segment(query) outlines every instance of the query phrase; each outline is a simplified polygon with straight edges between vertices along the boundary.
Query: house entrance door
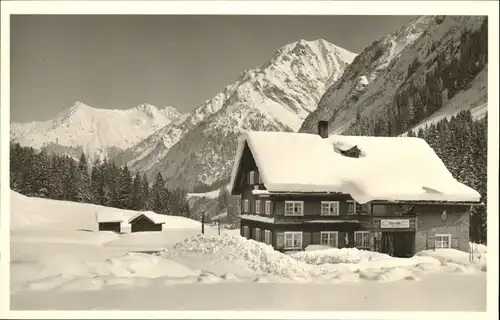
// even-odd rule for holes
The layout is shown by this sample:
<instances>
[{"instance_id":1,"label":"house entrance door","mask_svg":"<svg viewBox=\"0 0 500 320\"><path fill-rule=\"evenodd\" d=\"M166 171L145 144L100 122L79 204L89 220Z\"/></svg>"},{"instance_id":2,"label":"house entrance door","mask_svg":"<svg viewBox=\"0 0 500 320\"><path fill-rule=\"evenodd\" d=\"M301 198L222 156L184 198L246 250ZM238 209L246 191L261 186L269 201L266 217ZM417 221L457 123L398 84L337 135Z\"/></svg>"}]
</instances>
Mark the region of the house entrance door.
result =
<instances>
[{"instance_id":1,"label":"house entrance door","mask_svg":"<svg viewBox=\"0 0 500 320\"><path fill-rule=\"evenodd\" d=\"M414 250L415 232L383 232L382 235L382 253L385 253L395 257L410 257L414 255Z\"/></svg>"},{"instance_id":2,"label":"house entrance door","mask_svg":"<svg viewBox=\"0 0 500 320\"><path fill-rule=\"evenodd\" d=\"M393 256L394 250L394 243L393 234L384 232L383 234L382 232L382 253L385 253L391 256Z\"/></svg>"}]
</instances>

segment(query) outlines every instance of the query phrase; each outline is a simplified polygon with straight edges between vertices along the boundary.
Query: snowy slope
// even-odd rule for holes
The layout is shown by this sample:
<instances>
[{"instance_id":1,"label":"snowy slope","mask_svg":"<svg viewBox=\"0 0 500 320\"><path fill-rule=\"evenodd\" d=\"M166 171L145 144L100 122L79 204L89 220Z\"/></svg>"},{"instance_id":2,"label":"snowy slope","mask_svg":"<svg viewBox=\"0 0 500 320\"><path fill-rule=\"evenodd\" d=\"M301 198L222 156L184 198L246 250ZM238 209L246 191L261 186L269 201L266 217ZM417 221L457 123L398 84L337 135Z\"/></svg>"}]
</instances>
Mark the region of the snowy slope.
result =
<instances>
[{"instance_id":1,"label":"snowy slope","mask_svg":"<svg viewBox=\"0 0 500 320\"><path fill-rule=\"evenodd\" d=\"M396 32L387 35L376 40L368 47L359 54L351 65L347 67L343 75L336 83L329 87L319 102L317 109L306 118L301 127L300 132L316 132L316 125L318 120L327 120L332 119L333 125L329 127L336 133L341 131L356 114L355 104L365 93L370 85L387 70L389 66L405 48L411 45L423 32L433 20L433 16L423 16L414 20Z\"/></svg>"},{"instance_id":2,"label":"snowy slope","mask_svg":"<svg viewBox=\"0 0 500 320\"><path fill-rule=\"evenodd\" d=\"M476 30L480 25L483 18L478 16L447 16L441 20L431 16L424 16L417 19L397 32L382 38L363 51L347 69L343 76L337 83L330 87L320 101L317 110L305 119L300 132L315 132L317 120L328 120L330 124L330 132L340 133L347 129L354 120L358 111L364 117L370 117L392 105L394 97L403 84L407 85L411 83L418 87L427 73L434 69L437 53L445 51L452 44L456 45L460 41L460 37L463 30ZM476 84L460 93L451 101L445 102L446 108L459 110L470 109L485 101L487 96L486 84L487 70L483 75L479 75ZM417 57L421 63L418 73L413 75L410 79L406 79L408 67ZM433 45L437 46L431 51ZM374 58L380 55L379 59Z\"/></svg>"},{"instance_id":3,"label":"snowy slope","mask_svg":"<svg viewBox=\"0 0 500 320\"><path fill-rule=\"evenodd\" d=\"M188 198L194 198L192 197L215 199L219 196L220 190L215 190L213 191L212 191L204 193L189 193L187 194Z\"/></svg>"},{"instance_id":4,"label":"snowy slope","mask_svg":"<svg viewBox=\"0 0 500 320\"><path fill-rule=\"evenodd\" d=\"M65 201L28 197L11 190L11 204L12 210L10 220L12 230L60 230L75 231L79 230L96 231L98 227L96 221L96 213L115 215L117 212L122 218L122 227L126 229L129 227L127 220L138 213L137 211L117 209L98 205ZM166 216L153 213L148 213L153 215L159 220L165 222L164 229L181 228L200 228L200 223L196 221L186 218L177 216Z\"/></svg>"},{"instance_id":5,"label":"snowy slope","mask_svg":"<svg viewBox=\"0 0 500 320\"><path fill-rule=\"evenodd\" d=\"M147 172L152 179L160 171L170 183L191 189L199 183L209 184L229 176L237 143L237 136L245 130L286 131L297 131L305 117L316 108L317 103L327 87L339 78L348 64L352 62L356 55L320 39L313 41L301 40L280 48L269 62L251 70L244 71L237 80L217 96L222 98L219 105L220 109L215 111L184 134L178 142L167 152L165 157L153 165Z\"/></svg>"},{"instance_id":6,"label":"snowy slope","mask_svg":"<svg viewBox=\"0 0 500 320\"><path fill-rule=\"evenodd\" d=\"M487 112L488 107L487 98L487 94L488 88L487 83L488 69L487 67L479 73L474 79L470 86L467 90L458 92L452 99L448 100L442 108L412 128L415 132L422 128L424 128L429 125L437 122L444 118L450 119L453 116L464 110L471 110L473 119L478 120L484 117ZM406 136L408 132L406 132L400 136Z\"/></svg>"},{"instance_id":7,"label":"snowy slope","mask_svg":"<svg viewBox=\"0 0 500 320\"><path fill-rule=\"evenodd\" d=\"M45 146L59 153L67 153L78 158L82 150L91 158L103 158L112 155L116 152L130 147L176 119L182 116L177 110L171 107L160 109L148 104L143 104L127 110L113 110L93 108L80 102L75 102L70 108L62 111L55 119L48 121L23 124L11 123L11 140L25 146L30 146L38 149Z\"/></svg>"}]
</instances>

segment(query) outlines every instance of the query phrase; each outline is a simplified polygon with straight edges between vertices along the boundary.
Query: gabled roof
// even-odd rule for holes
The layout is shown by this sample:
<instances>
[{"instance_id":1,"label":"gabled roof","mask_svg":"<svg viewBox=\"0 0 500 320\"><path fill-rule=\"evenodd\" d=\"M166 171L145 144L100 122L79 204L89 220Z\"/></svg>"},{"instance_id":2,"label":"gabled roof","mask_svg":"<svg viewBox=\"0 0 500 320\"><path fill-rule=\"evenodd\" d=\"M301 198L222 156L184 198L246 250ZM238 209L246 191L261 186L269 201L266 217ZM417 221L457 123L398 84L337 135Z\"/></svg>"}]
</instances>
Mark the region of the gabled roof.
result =
<instances>
[{"instance_id":1,"label":"gabled roof","mask_svg":"<svg viewBox=\"0 0 500 320\"><path fill-rule=\"evenodd\" d=\"M256 163L266 189L271 192L340 192L350 194L359 204L375 200L394 201L462 201L477 202L481 198L478 192L454 179L451 174L434 151L423 139L411 137L373 137L333 135L323 140L319 135L303 133L269 132L247 132L240 137L230 184L231 192L234 188L244 146L248 145ZM348 150L356 146L361 152L360 158L354 158L343 155L339 150Z\"/></svg>"},{"instance_id":2,"label":"gabled roof","mask_svg":"<svg viewBox=\"0 0 500 320\"><path fill-rule=\"evenodd\" d=\"M122 212L118 211L114 211L104 210L106 211L97 212L95 213L96 221L99 223L116 222L120 222L120 223L124 220Z\"/></svg>"},{"instance_id":3,"label":"gabled roof","mask_svg":"<svg viewBox=\"0 0 500 320\"><path fill-rule=\"evenodd\" d=\"M142 216L146 217L148 219L155 224L163 224L166 222L164 221L159 216L159 215L154 212L150 211L142 211L144 212L139 212L135 215L131 217L128 221L128 223L132 223L135 220Z\"/></svg>"}]
</instances>

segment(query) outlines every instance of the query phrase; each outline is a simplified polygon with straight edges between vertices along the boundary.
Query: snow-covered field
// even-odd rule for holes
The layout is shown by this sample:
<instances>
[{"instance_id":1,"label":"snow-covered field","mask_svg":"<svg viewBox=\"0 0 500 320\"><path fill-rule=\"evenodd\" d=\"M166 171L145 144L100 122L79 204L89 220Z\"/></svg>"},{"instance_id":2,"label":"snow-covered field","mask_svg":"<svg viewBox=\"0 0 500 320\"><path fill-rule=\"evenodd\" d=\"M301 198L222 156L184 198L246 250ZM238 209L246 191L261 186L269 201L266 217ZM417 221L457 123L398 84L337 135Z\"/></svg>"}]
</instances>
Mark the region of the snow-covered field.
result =
<instances>
[{"instance_id":1,"label":"snow-covered field","mask_svg":"<svg viewBox=\"0 0 500 320\"><path fill-rule=\"evenodd\" d=\"M96 231L95 210L117 210L93 205L30 198L11 192L11 310L41 309L82 310L88 309L155 310L330 310L357 311L367 310L390 311L486 311L486 246L474 246L474 262L469 262L469 253L452 250L423 251L408 259L396 259L383 254L354 249L326 249L318 247L300 253L284 254L275 251L267 245L239 237L239 230L226 230L219 236L215 227L205 226L206 234L202 236L200 223L186 218L163 216L165 223L163 232L128 233L118 234ZM122 211L125 217L133 216L133 211Z\"/></svg>"}]
</instances>

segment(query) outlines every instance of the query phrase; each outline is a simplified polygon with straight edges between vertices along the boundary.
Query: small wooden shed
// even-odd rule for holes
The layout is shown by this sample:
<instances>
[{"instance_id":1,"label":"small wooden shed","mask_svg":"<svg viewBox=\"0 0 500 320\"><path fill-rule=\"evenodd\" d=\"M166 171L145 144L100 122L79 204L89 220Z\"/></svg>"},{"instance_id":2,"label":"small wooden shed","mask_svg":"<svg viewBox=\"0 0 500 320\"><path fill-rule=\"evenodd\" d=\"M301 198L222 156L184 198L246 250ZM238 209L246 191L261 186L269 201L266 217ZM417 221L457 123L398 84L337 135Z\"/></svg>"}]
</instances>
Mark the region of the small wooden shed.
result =
<instances>
[{"instance_id":1,"label":"small wooden shed","mask_svg":"<svg viewBox=\"0 0 500 320\"><path fill-rule=\"evenodd\" d=\"M123 218L121 212L114 212L105 211L101 212L98 212L95 214L97 223L98 223L98 230L101 231L111 231L119 233L121 232L121 225Z\"/></svg>"},{"instance_id":2,"label":"small wooden shed","mask_svg":"<svg viewBox=\"0 0 500 320\"><path fill-rule=\"evenodd\" d=\"M162 226L165 222L160 220L157 214L153 212L140 212L131 218L129 219L128 223L131 224L131 232L159 231L162 231Z\"/></svg>"}]
</instances>

